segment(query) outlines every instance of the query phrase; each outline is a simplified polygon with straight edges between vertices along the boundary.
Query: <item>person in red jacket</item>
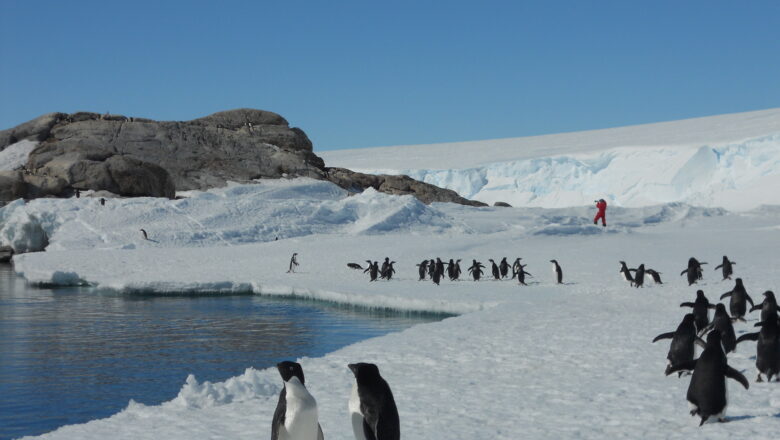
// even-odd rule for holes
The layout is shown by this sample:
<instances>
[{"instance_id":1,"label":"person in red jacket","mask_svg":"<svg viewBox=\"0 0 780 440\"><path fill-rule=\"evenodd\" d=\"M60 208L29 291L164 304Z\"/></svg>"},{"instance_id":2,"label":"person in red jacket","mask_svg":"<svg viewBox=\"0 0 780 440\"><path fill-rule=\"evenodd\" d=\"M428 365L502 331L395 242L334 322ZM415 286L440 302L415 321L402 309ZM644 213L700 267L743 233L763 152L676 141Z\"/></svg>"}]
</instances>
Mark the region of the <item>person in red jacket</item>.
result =
<instances>
[{"instance_id":1,"label":"person in red jacket","mask_svg":"<svg viewBox=\"0 0 780 440\"><path fill-rule=\"evenodd\" d=\"M596 203L596 207L598 208L598 212L594 219L594 226L598 221L601 218L603 227L606 227L605 212L606 212L607 204L604 199L599 199Z\"/></svg>"}]
</instances>

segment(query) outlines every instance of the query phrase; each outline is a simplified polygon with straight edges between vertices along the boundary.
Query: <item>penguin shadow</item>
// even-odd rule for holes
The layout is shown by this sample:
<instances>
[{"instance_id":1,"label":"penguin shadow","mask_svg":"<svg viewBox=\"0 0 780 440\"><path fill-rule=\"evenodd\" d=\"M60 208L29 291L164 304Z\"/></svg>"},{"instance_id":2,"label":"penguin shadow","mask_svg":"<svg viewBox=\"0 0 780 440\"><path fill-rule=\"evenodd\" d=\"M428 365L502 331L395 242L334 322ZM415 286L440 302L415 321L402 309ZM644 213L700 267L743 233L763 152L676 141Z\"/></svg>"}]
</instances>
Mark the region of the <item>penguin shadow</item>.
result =
<instances>
[{"instance_id":1,"label":"penguin shadow","mask_svg":"<svg viewBox=\"0 0 780 440\"><path fill-rule=\"evenodd\" d=\"M159 244L160 242L156 240L152 239L147 239L144 241L148 241L150 242Z\"/></svg>"},{"instance_id":2,"label":"penguin shadow","mask_svg":"<svg viewBox=\"0 0 780 440\"><path fill-rule=\"evenodd\" d=\"M566 282L562 283L559 284L563 285L576 285L579 283L573 282Z\"/></svg>"},{"instance_id":3,"label":"penguin shadow","mask_svg":"<svg viewBox=\"0 0 780 440\"><path fill-rule=\"evenodd\" d=\"M762 416L750 415L743 415L741 416L733 416L727 417L725 423L740 421L755 419L760 417ZM769 417L776 418L780 418L780 413L779 413L772 415L767 416Z\"/></svg>"},{"instance_id":4,"label":"penguin shadow","mask_svg":"<svg viewBox=\"0 0 780 440\"><path fill-rule=\"evenodd\" d=\"M538 281L532 281L530 282L526 282L525 285L528 286L539 285L542 283Z\"/></svg>"}]
</instances>

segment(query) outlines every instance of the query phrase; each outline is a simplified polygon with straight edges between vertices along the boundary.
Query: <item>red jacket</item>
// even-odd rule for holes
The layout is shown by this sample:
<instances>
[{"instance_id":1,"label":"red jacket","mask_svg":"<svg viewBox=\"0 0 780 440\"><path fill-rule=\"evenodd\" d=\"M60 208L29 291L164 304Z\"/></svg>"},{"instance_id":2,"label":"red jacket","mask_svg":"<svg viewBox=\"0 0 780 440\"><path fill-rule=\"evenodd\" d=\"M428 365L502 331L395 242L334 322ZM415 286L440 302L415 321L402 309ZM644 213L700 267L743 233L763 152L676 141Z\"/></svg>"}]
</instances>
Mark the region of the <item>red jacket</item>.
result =
<instances>
[{"instance_id":1,"label":"red jacket","mask_svg":"<svg viewBox=\"0 0 780 440\"><path fill-rule=\"evenodd\" d=\"M607 205L606 201L602 200L598 202L597 202L596 206L597 206L599 214L604 214L606 210L607 206Z\"/></svg>"}]
</instances>

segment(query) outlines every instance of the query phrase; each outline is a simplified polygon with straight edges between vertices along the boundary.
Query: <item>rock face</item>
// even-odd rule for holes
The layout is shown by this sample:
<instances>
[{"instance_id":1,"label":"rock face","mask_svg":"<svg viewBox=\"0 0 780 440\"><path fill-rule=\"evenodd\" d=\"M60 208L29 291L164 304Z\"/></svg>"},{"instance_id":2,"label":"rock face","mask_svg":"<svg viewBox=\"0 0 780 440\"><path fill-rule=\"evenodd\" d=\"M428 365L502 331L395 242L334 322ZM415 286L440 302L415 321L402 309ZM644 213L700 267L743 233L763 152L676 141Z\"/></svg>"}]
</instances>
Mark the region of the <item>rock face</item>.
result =
<instances>
[{"instance_id":1,"label":"rock face","mask_svg":"<svg viewBox=\"0 0 780 440\"><path fill-rule=\"evenodd\" d=\"M422 202L428 204L435 202L450 202L473 206L488 206L485 203L466 199L460 196L454 191L442 188L413 179L405 175L375 175L356 172L342 168L326 168L328 180L349 191L358 192L371 187L381 192L398 195L412 194Z\"/></svg>"},{"instance_id":2,"label":"rock face","mask_svg":"<svg viewBox=\"0 0 780 440\"><path fill-rule=\"evenodd\" d=\"M174 197L176 190L204 190L225 185L227 181L246 182L260 178L273 178L302 176L331 181L344 188L357 192L370 187L391 194L413 194L426 204L436 201L482 206L486 204L464 199L452 191L414 180L407 176L369 175L336 168L326 168L322 159L313 153L312 143L302 130L290 126L282 116L268 111L239 108L184 122L162 122L116 115L81 112L71 114L51 113L8 130L0 131L0 151L23 138L41 142L31 153L23 172L0 172L0 200L70 195L76 190L108 191L121 196Z\"/></svg>"}]
</instances>

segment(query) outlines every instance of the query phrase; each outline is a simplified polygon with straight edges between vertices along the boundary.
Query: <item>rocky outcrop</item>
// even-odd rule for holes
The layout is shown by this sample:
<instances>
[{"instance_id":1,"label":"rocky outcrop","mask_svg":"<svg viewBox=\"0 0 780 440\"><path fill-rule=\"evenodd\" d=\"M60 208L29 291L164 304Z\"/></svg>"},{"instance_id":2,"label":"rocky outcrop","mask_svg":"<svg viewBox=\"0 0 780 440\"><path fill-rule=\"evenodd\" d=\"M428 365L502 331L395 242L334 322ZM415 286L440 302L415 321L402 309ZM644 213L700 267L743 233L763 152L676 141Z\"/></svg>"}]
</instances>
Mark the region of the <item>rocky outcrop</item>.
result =
<instances>
[{"instance_id":1,"label":"rocky outcrop","mask_svg":"<svg viewBox=\"0 0 780 440\"><path fill-rule=\"evenodd\" d=\"M436 202L449 202L473 206L488 206L485 203L466 199L460 196L454 191L419 181L405 175L375 175L356 172L342 168L326 168L327 174L327 179L341 187L353 192L360 192L370 187L381 192L398 195L412 194L425 204Z\"/></svg>"},{"instance_id":2,"label":"rocky outcrop","mask_svg":"<svg viewBox=\"0 0 780 440\"><path fill-rule=\"evenodd\" d=\"M505 202L497 201L498 202L494 202L493 206L496 207L511 207L511 205L510 204Z\"/></svg>"},{"instance_id":3,"label":"rocky outcrop","mask_svg":"<svg viewBox=\"0 0 780 440\"><path fill-rule=\"evenodd\" d=\"M12 258L14 254L14 250L12 247L8 246L0 246L0 263L5 263L9 262Z\"/></svg>"}]
</instances>

